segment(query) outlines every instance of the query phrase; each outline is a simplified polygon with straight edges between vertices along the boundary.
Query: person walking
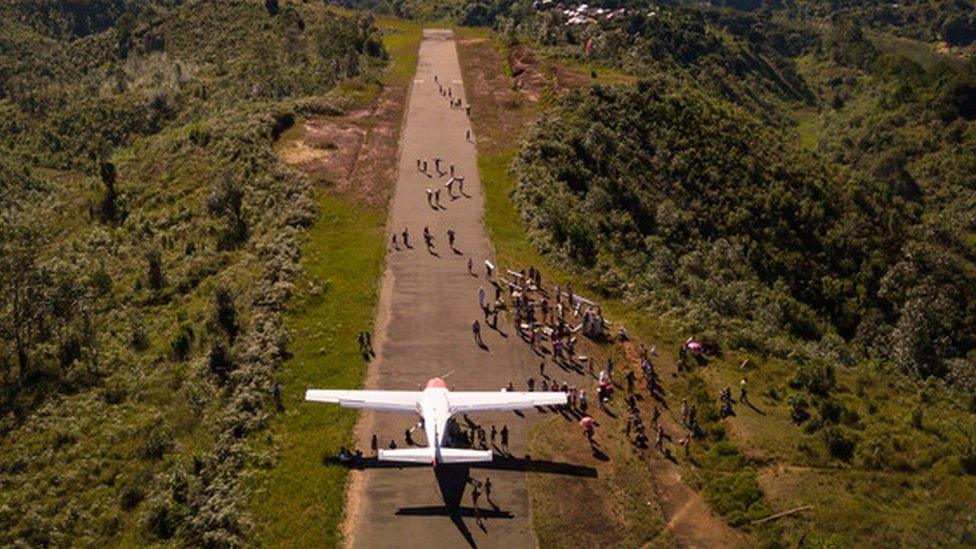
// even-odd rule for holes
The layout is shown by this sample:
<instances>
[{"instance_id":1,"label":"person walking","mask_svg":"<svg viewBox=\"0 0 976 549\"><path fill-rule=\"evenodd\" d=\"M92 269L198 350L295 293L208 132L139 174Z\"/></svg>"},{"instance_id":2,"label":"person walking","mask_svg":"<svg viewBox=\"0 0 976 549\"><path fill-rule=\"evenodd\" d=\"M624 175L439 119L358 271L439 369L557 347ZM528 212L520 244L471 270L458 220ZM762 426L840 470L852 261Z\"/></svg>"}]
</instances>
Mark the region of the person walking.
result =
<instances>
[{"instance_id":1,"label":"person walking","mask_svg":"<svg viewBox=\"0 0 976 549\"><path fill-rule=\"evenodd\" d=\"M481 326L479 321L475 320L472 325L472 330L474 337L476 343L482 348L486 347L482 339L481 332Z\"/></svg>"},{"instance_id":2,"label":"person walking","mask_svg":"<svg viewBox=\"0 0 976 549\"><path fill-rule=\"evenodd\" d=\"M407 228L404 228L401 235L402 237L402 241L405 247L410 248L409 241L409 233Z\"/></svg>"},{"instance_id":3,"label":"person walking","mask_svg":"<svg viewBox=\"0 0 976 549\"><path fill-rule=\"evenodd\" d=\"M433 198L433 193L432 189L428 188L426 190L428 205L432 207L434 207Z\"/></svg>"},{"instance_id":4,"label":"person walking","mask_svg":"<svg viewBox=\"0 0 976 549\"><path fill-rule=\"evenodd\" d=\"M740 397L739 401L743 403L748 403L747 388L747 379L743 378L740 383Z\"/></svg>"},{"instance_id":5,"label":"person walking","mask_svg":"<svg viewBox=\"0 0 976 549\"><path fill-rule=\"evenodd\" d=\"M378 452L378 438L376 434L373 434L371 438L371 451L375 456Z\"/></svg>"},{"instance_id":6,"label":"person walking","mask_svg":"<svg viewBox=\"0 0 976 549\"><path fill-rule=\"evenodd\" d=\"M472 491L472 500L474 508L474 513L476 521L476 524L481 525L483 520L481 514L479 505L479 501L481 494L481 490L476 483Z\"/></svg>"},{"instance_id":7,"label":"person walking","mask_svg":"<svg viewBox=\"0 0 976 549\"><path fill-rule=\"evenodd\" d=\"M491 426L490 435L490 440L492 445L495 445L496 439L498 433L494 424Z\"/></svg>"},{"instance_id":8,"label":"person walking","mask_svg":"<svg viewBox=\"0 0 976 549\"><path fill-rule=\"evenodd\" d=\"M500 432L501 440L501 445L504 450L508 453L509 447L509 430L506 423L504 424Z\"/></svg>"},{"instance_id":9,"label":"person walking","mask_svg":"<svg viewBox=\"0 0 976 549\"><path fill-rule=\"evenodd\" d=\"M375 356L375 352L372 345L371 335L372 334L368 331L363 332L366 349L367 353L371 356Z\"/></svg>"},{"instance_id":10,"label":"person walking","mask_svg":"<svg viewBox=\"0 0 976 549\"><path fill-rule=\"evenodd\" d=\"M449 242L450 247L453 251L455 248L455 242L456 234L454 230L452 229L448 229L447 234Z\"/></svg>"},{"instance_id":11,"label":"person walking","mask_svg":"<svg viewBox=\"0 0 976 549\"><path fill-rule=\"evenodd\" d=\"M400 250L398 243L398 237L396 233L394 233L391 238L393 248L398 251Z\"/></svg>"},{"instance_id":12,"label":"person walking","mask_svg":"<svg viewBox=\"0 0 976 549\"><path fill-rule=\"evenodd\" d=\"M434 195L435 203L436 207L441 207L440 196L441 190L442 189L438 188L434 191Z\"/></svg>"},{"instance_id":13,"label":"person walking","mask_svg":"<svg viewBox=\"0 0 976 549\"><path fill-rule=\"evenodd\" d=\"M473 271L473 259L469 257L468 259L467 266L468 273L473 276L477 276L476 275Z\"/></svg>"},{"instance_id":14,"label":"person walking","mask_svg":"<svg viewBox=\"0 0 976 549\"><path fill-rule=\"evenodd\" d=\"M280 411L284 408L283 404L282 395L282 386L280 382L276 381L272 387L272 393L273 399L277 409Z\"/></svg>"}]
</instances>

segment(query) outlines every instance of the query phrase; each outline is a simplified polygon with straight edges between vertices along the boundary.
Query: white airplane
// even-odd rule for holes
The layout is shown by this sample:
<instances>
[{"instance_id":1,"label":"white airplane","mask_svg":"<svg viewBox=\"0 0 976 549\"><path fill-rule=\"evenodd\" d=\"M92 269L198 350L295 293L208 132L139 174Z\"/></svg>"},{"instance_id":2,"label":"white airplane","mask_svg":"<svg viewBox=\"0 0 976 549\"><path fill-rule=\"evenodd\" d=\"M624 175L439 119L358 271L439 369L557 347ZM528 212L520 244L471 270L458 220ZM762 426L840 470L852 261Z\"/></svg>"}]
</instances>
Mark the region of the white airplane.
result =
<instances>
[{"instance_id":1,"label":"white airplane","mask_svg":"<svg viewBox=\"0 0 976 549\"><path fill-rule=\"evenodd\" d=\"M418 413L422 416L425 432L430 446L421 448L379 450L379 460L413 463L430 463L435 467L439 464L485 462L492 461L492 452L448 447L448 422L452 415L475 412L508 411L540 406L567 405L567 395L562 392L514 392L504 391L482 392L450 392L442 378L432 378L423 391L335 390L307 390L305 397L307 401L334 403L346 408L367 409L389 412Z\"/></svg>"}]
</instances>

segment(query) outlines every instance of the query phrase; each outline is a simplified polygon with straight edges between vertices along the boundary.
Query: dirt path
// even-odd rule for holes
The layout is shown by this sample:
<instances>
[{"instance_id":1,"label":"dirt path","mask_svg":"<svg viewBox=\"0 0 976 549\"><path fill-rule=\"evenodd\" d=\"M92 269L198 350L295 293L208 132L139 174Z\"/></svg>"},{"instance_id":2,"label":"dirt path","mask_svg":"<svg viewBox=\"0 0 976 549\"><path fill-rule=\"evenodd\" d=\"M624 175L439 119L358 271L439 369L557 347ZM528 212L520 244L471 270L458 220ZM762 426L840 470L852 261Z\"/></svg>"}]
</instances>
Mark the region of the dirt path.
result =
<instances>
[{"instance_id":1,"label":"dirt path","mask_svg":"<svg viewBox=\"0 0 976 549\"><path fill-rule=\"evenodd\" d=\"M650 449L650 456L647 461L649 471L652 476L661 509L665 517L667 527L678 544L683 547L699 548L724 547L744 547L752 545L750 538L741 532L729 526L722 518L715 515L708 506L701 494L687 485L683 480L681 467L673 461L666 458L656 451ZM677 441L685 431L667 410L660 419L665 430ZM632 342L626 342L625 352L631 367L635 372L640 372L640 355ZM670 444L671 449L676 449L678 445Z\"/></svg>"},{"instance_id":2,"label":"dirt path","mask_svg":"<svg viewBox=\"0 0 976 549\"><path fill-rule=\"evenodd\" d=\"M482 222L483 206L474 146L464 135L471 127L463 109L450 109L449 100L438 93L438 83L451 87L453 98L463 98L464 92L452 32L425 29L419 53L417 73L410 92L398 164L398 177L388 225L393 232L409 230L412 249L390 250L383 278L374 342L378 354L370 366L366 381L367 388L418 390L430 377L447 376L448 385L454 390L492 390L518 380L533 362L533 355L512 334L483 329L488 351L479 350L472 339L471 323L482 316L476 295L480 285L491 295L495 289L484 279L484 260L490 257L491 247ZM537 545L531 526L524 472L507 470L457 469L425 468L373 468L353 472L347 497L347 523L343 526L347 545L362 547L447 547L482 546L531 547ZM384 447L393 439L403 448L405 431L418 419L408 415L363 413L357 428L358 446L368 449L374 432ZM488 512L485 529L475 526L467 475L482 481L491 476L495 509ZM507 424L511 432L513 454L522 455L525 429L535 415L482 414L471 418L485 426ZM434 157L442 158L444 171L453 163L457 174L465 176L464 190L467 196L452 200L443 186L448 177L429 177L416 169L416 158L428 159L429 172L434 173ZM426 190L440 187L443 210L428 206ZM421 233L427 225L435 238L434 255L426 250ZM446 232L449 228L457 232L457 254L449 248ZM476 276L467 273L468 257L474 260Z\"/></svg>"}]
</instances>

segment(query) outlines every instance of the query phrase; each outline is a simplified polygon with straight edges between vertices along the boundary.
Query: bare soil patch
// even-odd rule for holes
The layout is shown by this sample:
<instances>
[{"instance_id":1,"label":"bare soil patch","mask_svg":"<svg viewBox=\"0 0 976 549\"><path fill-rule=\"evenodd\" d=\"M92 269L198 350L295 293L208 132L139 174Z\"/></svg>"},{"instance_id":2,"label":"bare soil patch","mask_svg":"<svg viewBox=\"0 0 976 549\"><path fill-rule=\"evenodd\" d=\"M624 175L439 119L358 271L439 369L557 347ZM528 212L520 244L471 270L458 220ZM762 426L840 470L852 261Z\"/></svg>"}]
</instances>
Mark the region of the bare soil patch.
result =
<instances>
[{"instance_id":1,"label":"bare soil patch","mask_svg":"<svg viewBox=\"0 0 976 549\"><path fill-rule=\"evenodd\" d=\"M348 194L369 204L384 204L388 201L395 176L400 123L405 106L406 88L402 86L387 86L380 91L375 99L365 107L353 110L339 116L321 117L304 120L300 128L287 132L277 147L277 153L284 162L305 171L315 181L333 184L338 192Z\"/></svg>"}]
</instances>

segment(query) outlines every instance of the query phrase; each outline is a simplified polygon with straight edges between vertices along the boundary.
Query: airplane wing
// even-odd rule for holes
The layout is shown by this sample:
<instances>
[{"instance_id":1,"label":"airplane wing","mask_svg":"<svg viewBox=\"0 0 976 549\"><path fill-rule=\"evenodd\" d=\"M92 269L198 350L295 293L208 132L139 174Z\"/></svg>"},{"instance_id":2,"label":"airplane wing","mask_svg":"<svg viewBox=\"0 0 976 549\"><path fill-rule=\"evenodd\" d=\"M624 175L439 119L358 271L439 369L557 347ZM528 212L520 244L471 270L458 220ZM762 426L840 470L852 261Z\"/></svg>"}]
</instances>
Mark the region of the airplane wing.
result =
<instances>
[{"instance_id":1,"label":"airplane wing","mask_svg":"<svg viewBox=\"0 0 976 549\"><path fill-rule=\"evenodd\" d=\"M392 412L419 412L419 403L422 392L410 391L351 390L317 390L311 389L306 391L305 400L318 402L335 403L347 408L364 409Z\"/></svg>"},{"instance_id":2,"label":"airplane wing","mask_svg":"<svg viewBox=\"0 0 976 549\"><path fill-rule=\"evenodd\" d=\"M539 406L566 405L568 400L567 395L562 392L516 392L499 391L495 392L448 392L448 400L452 413L459 413L514 410Z\"/></svg>"},{"instance_id":3,"label":"airplane wing","mask_svg":"<svg viewBox=\"0 0 976 549\"><path fill-rule=\"evenodd\" d=\"M439 463L449 464L454 463L468 463L491 462L494 454L489 450L485 451L453 448L440 448L424 447L422 448L413 448L388 450L380 449L378 453L378 460L383 461L429 464L435 465Z\"/></svg>"}]
</instances>

